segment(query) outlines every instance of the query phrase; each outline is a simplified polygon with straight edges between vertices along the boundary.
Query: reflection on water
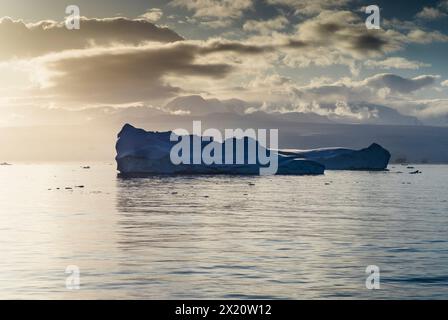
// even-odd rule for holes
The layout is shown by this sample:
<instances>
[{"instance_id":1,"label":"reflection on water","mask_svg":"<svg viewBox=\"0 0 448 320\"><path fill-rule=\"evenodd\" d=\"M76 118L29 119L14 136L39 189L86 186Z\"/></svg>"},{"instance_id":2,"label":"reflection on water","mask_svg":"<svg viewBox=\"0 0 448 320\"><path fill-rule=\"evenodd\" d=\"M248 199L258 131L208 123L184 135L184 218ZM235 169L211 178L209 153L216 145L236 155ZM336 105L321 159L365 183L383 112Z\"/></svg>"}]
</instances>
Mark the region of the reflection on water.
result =
<instances>
[{"instance_id":1,"label":"reflection on water","mask_svg":"<svg viewBox=\"0 0 448 320\"><path fill-rule=\"evenodd\" d=\"M157 177L128 179L118 178L112 166L98 164L90 170L68 165L18 165L0 169L0 180L12 182L0 185L0 247L4 259L0 264L0 298L231 298L448 298L448 217L447 188L448 166L421 166L422 175L397 174L401 166L388 172L330 172L320 177L244 177L214 176ZM81 271L81 289L73 292L65 288L65 268L69 265L78 265ZM381 270L381 290L372 291L365 288L365 270L368 265L378 265ZM83 184L84 188L64 189Z\"/></svg>"}]
</instances>

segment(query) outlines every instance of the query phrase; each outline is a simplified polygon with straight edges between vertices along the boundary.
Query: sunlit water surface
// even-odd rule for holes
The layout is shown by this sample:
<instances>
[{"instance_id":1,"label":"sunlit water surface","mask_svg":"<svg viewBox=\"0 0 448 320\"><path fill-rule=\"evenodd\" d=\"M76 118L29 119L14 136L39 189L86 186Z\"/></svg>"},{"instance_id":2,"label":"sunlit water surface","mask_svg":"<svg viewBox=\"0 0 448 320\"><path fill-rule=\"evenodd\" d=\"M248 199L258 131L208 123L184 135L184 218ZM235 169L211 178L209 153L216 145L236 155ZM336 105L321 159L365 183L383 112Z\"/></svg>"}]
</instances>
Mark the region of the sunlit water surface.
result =
<instances>
[{"instance_id":1,"label":"sunlit water surface","mask_svg":"<svg viewBox=\"0 0 448 320\"><path fill-rule=\"evenodd\" d=\"M112 164L91 164L91 169L81 169L82 164L17 164L12 166L0 166L0 298L65 299L147 299L284 298L293 299L316 298L448 298L448 166L417 166L424 174L410 175L411 170L401 166L390 167L391 172L329 172L319 177L297 177L291 176L257 177L205 176L193 177L159 177L132 179L119 179ZM79 291L66 289L66 267L70 265L78 266L81 273L81 285ZM377 265L380 269L380 290L366 290L367 265Z\"/></svg>"}]
</instances>

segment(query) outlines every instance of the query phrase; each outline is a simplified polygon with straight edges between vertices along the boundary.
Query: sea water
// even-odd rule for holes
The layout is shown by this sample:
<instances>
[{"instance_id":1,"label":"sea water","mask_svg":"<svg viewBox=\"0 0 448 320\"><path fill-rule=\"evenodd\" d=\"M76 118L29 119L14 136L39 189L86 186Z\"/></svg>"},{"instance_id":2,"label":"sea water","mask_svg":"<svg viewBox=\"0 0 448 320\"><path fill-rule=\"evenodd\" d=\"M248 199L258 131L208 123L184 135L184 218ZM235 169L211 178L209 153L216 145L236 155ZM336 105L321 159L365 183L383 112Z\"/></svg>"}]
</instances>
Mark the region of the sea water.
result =
<instances>
[{"instance_id":1,"label":"sea water","mask_svg":"<svg viewBox=\"0 0 448 320\"><path fill-rule=\"evenodd\" d=\"M0 167L0 298L5 299L107 299L309 299L350 298L371 299L448 298L448 166L419 165L412 169L402 165L390 166L388 172L370 172L328 171L322 176L183 176L124 179L117 176L114 164L92 163L18 164ZM373 265L379 268L380 290L369 290L366 286L366 268ZM79 272L78 286L69 286L74 275L73 268ZM409 174L418 169L422 174Z\"/></svg>"}]
</instances>

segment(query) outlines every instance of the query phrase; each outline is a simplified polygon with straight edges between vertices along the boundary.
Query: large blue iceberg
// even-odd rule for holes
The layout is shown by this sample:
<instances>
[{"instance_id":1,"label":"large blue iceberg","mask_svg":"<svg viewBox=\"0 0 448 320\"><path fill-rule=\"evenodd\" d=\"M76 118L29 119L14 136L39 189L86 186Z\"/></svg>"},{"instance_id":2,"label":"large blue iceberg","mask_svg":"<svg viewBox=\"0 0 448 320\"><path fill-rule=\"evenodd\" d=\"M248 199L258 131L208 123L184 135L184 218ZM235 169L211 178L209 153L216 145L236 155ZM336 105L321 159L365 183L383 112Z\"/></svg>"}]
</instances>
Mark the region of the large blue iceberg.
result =
<instances>
[{"instance_id":1,"label":"large blue iceberg","mask_svg":"<svg viewBox=\"0 0 448 320\"><path fill-rule=\"evenodd\" d=\"M178 143L170 139L172 132L148 132L142 129L138 129L127 123L119 133L116 148L117 154L116 159L119 172L124 176L169 174L215 174L258 175L264 166L258 163L252 165L249 160L249 138L244 138L244 162L240 164L225 164L224 157L227 143L232 143L232 147L236 145L236 138L228 139L221 143L212 140L208 142L201 142L201 152L208 144L214 144L222 150L223 164L174 164L170 156L171 150ZM323 174L325 170L386 170L391 154L376 143L365 149L357 150L338 148L321 149L302 151L296 150L290 151L264 149L256 142L257 148L261 148L268 154L274 153L278 160L276 174L285 175L316 175ZM191 140L194 136L189 136Z\"/></svg>"},{"instance_id":2,"label":"large blue iceberg","mask_svg":"<svg viewBox=\"0 0 448 320\"><path fill-rule=\"evenodd\" d=\"M166 174L224 174L247 175L256 175L260 174L260 168L266 167L258 163L250 165L248 150L250 150L249 145L249 138L244 138L244 163L240 164L177 164L173 164L170 155L172 149L177 143L170 140L172 132L148 132L142 129L138 129L127 123L119 133L116 148L117 154L116 159L118 167L118 171L123 175ZM276 174L289 175L314 175L323 174L325 169L323 165L311 160L302 159L293 156L278 154L278 162ZM211 143L215 143L222 151L223 163L224 163L226 144L231 143L235 152L236 139L228 139L222 143L213 141L209 142L202 142L201 150ZM277 153L277 151L262 149L266 152L271 153ZM256 143L257 148L260 146Z\"/></svg>"}]
</instances>

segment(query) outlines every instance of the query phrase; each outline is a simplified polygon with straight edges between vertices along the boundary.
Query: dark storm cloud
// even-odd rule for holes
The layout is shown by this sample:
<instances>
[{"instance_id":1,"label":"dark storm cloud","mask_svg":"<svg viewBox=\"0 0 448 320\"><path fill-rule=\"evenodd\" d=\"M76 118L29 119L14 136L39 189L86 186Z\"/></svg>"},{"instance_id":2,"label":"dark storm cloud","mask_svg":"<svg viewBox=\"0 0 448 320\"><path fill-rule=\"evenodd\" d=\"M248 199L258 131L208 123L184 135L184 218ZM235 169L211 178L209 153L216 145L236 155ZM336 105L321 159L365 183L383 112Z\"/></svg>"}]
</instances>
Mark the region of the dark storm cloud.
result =
<instances>
[{"instance_id":1,"label":"dark storm cloud","mask_svg":"<svg viewBox=\"0 0 448 320\"><path fill-rule=\"evenodd\" d=\"M59 54L52 54L36 59L36 63L44 67L49 73L49 82L45 90L72 101L111 103L120 103L150 99L163 99L179 93L182 89L169 85L165 79L166 76L181 77L187 76L204 77L215 79L225 78L232 70L232 66L220 63L199 63L195 60L200 56L202 51L214 51L198 45L181 42L171 45L161 45L151 44L135 47L96 48L63 52Z\"/></svg>"},{"instance_id":2,"label":"dark storm cloud","mask_svg":"<svg viewBox=\"0 0 448 320\"><path fill-rule=\"evenodd\" d=\"M367 30L362 20L354 13L347 11L323 11L318 15L305 21L298 26L297 31L297 38L304 43L312 44L315 47L326 47L344 54L350 55L356 58L379 55L399 49L402 45L405 38L403 34L390 30Z\"/></svg>"},{"instance_id":3,"label":"dark storm cloud","mask_svg":"<svg viewBox=\"0 0 448 320\"><path fill-rule=\"evenodd\" d=\"M353 43L352 48L361 52L376 51L380 50L387 45L387 40L379 37L376 35L372 33L373 34L369 34L365 34L356 36L353 39Z\"/></svg>"}]
</instances>

